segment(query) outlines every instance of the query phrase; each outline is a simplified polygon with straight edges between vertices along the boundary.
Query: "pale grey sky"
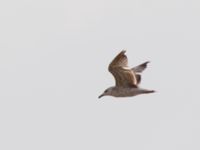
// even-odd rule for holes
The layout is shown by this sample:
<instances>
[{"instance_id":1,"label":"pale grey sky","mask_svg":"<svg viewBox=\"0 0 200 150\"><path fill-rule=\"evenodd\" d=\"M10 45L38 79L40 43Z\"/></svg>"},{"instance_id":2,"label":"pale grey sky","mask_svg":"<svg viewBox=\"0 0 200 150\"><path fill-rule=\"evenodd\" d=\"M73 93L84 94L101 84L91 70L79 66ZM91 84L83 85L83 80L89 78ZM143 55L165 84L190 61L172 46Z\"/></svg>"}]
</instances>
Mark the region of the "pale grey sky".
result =
<instances>
[{"instance_id":1,"label":"pale grey sky","mask_svg":"<svg viewBox=\"0 0 200 150\"><path fill-rule=\"evenodd\" d=\"M0 136L0 149L5 150L131 150L200 150L200 109L199 82L200 71L199 67L200 61L200 2L196 0L102 0L59 0L55 1L47 0L9 0L0 2ZM107 71L107 66L117 53L126 48L130 66L134 66L149 60L151 62L143 74L142 87L159 91L155 94L144 95L128 98L121 98L105 97L99 100L97 97L108 87L114 84L113 76Z\"/></svg>"}]
</instances>

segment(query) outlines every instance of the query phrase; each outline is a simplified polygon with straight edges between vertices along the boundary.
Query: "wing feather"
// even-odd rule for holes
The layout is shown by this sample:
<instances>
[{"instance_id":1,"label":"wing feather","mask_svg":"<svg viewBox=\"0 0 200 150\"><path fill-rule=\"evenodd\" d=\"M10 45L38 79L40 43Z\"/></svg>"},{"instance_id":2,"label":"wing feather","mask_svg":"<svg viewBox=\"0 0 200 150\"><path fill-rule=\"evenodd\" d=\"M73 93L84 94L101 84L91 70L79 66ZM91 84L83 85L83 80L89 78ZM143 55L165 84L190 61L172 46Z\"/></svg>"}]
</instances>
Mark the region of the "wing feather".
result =
<instances>
[{"instance_id":1,"label":"wing feather","mask_svg":"<svg viewBox=\"0 0 200 150\"><path fill-rule=\"evenodd\" d=\"M114 77L116 82L116 86L123 87L129 87L131 86L136 87L137 85L137 81L135 73L132 69L128 68L128 60L126 55L125 54L126 51L124 50L120 52L114 59L110 64L108 68L108 69Z\"/></svg>"}]
</instances>

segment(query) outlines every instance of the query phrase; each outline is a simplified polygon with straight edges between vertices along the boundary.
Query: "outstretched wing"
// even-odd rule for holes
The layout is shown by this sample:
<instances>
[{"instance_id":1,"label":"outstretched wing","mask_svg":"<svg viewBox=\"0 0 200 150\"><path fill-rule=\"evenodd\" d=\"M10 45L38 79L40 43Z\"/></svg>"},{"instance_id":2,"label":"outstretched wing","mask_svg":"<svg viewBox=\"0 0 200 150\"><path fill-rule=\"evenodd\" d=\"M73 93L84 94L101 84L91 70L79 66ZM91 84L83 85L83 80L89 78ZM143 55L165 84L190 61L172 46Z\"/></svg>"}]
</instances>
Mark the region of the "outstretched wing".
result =
<instances>
[{"instance_id":1,"label":"outstretched wing","mask_svg":"<svg viewBox=\"0 0 200 150\"><path fill-rule=\"evenodd\" d=\"M108 68L108 69L112 74L114 77L116 82L116 86L121 87L137 87L137 81L134 71L132 69L128 68L128 60L126 55L125 54L126 51L124 50L120 52L114 59L110 64Z\"/></svg>"},{"instance_id":2,"label":"outstretched wing","mask_svg":"<svg viewBox=\"0 0 200 150\"><path fill-rule=\"evenodd\" d=\"M141 73L142 71L146 69L147 65L149 62L149 61L146 62L141 64L131 69L133 70L133 71L137 73Z\"/></svg>"}]
</instances>

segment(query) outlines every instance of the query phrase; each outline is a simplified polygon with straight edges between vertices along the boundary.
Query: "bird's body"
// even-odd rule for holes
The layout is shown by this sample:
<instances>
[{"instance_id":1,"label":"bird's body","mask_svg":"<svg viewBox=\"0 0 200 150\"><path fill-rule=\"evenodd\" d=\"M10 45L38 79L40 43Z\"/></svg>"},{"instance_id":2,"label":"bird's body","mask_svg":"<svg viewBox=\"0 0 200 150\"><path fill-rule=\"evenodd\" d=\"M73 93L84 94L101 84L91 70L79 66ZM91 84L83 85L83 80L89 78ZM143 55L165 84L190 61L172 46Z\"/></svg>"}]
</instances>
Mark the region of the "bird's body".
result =
<instances>
[{"instance_id":1,"label":"bird's body","mask_svg":"<svg viewBox=\"0 0 200 150\"><path fill-rule=\"evenodd\" d=\"M147 93L151 93L155 92L152 90L148 90L140 88L130 87L120 87L114 86L109 88L110 92L111 95L115 97L128 97L135 96L141 94Z\"/></svg>"},{"instance_id":2,"label":"bird's body","mask_svg":"<svg viewBox=\"0 0 200 150\"><path fill-rule=\"evenodd\" d=\"M116 97L128 97L135 96L141 94L153 93L155 91L139 88L138 86L141 80L141 75L138 73L140 73L148 66L146 65L150 62L146 62L133 68L129 68L128 65L128 60L126 54L125 56L125 51L121 51L114 59L110 64L108 68L108 69L113 75L115 79L116 83L116 85L107 89L103 94L98 97L100 98L107 95L108 95Z\"/></svg>"}]
</instances>

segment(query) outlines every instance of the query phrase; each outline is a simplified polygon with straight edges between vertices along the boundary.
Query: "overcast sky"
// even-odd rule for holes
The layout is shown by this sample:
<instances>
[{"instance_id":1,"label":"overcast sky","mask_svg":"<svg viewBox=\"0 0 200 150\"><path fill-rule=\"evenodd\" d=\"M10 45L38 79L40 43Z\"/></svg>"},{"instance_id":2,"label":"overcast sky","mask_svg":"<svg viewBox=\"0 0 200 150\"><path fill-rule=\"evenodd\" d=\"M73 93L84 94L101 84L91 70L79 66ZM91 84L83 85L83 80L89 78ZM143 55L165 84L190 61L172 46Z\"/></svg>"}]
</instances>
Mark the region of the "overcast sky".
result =
<instances>
[{"instance_id":1,"label":"overcast sky","mask_svg":"<svg viewBox=\"0 0 200 150\"><path fill-rule=\"evenodd\" d=\"M196 0L95 0L8 0L0 2L0 142L0 149L5 150L134 150L200 150L200 98L199 94L200 58L200 2ZM152 61L143 73L141 87L158 91L154 94L144 95L128 98L105 97L98 99L99 95L108 87L115 84L112 76L107 69L109 63L122 49L126 49L130 67L134 66L147 61Z\"/></svg>"}]
</instances>

